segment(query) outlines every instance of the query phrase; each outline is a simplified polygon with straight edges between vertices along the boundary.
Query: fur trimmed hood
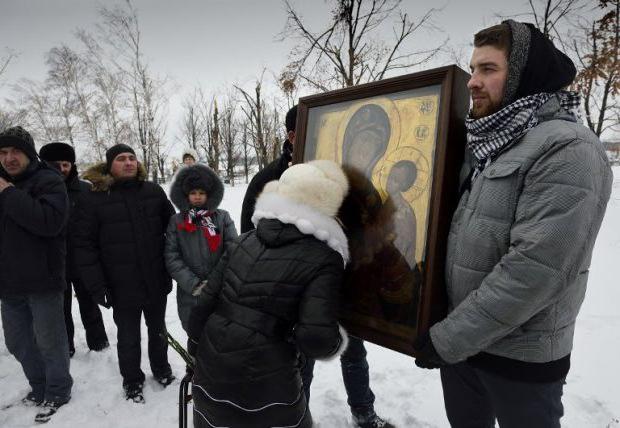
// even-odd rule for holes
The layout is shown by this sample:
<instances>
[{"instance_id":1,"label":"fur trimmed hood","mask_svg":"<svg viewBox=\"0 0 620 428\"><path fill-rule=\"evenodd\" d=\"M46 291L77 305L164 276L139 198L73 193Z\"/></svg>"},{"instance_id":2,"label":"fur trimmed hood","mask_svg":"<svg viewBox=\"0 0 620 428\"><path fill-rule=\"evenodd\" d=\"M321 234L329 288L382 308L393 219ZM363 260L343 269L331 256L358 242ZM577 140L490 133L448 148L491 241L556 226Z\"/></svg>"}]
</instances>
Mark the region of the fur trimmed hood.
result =
<instances>
[{"instance_id":1,"label":"fur trimmed hood","mask_svg":"<svg viewBox=\"0 0 620 428\"><path fill-rule=\"evenodd\" d=\"M224 196L224 187L222 182L214 170L205 165L199 163L189 166L185 166L180 169L174 178L170 188L170 199L181 212L189 209L188 192L187 186L194 187L192 184L197 184L207 192L207 199L206 208L211 211L218 208Z\"/></svg>"},{"instance_id":2,"label":"fur trimmed hood","mask_svg":"<svg viewBox=\"0 0 620 428\"><path fill-rule=\"evenodd\" d=\"M341 166L331 160L314 160L307 163L297 164L284 171L279 180L266 183L262 193L277 193L299 203L309 206L329 217L335 217L349 189L348 180Z\"/></svg>"},{"instance_id":3,"label":"fur trimmed hood","mask_svg":"<svg viewBox=\"0 0 620 428\"><path fill-rule=\"evenodd\" d=\"M337 252L342 256L345 266L349 260L349 251L347 239L341 226L335 218L328 216L312 207L308 205L302 204L288 197L275 193L262 193L257 200L252 221L256 227L260 219L276 219L283 223L294 225L301 233L313 236L319 240L325 242L331 248Z\"/></svg>"},{"instance_id":4,"label":"fur trimmed hood","mask_svg":"<svg viewBox=\"0 0 620 428\"><path fill-rule=\"evenodd\" d=\"M97 192L102 192L109 191L116 180L108 171L106 162L103 162L96 164L85 171L82 178L92 183L92 191ZM138 162L138 170L137 177L138 181L146 181L147 175L146 170L142 164L143 163Z\"/></svg>"}]
</instances>

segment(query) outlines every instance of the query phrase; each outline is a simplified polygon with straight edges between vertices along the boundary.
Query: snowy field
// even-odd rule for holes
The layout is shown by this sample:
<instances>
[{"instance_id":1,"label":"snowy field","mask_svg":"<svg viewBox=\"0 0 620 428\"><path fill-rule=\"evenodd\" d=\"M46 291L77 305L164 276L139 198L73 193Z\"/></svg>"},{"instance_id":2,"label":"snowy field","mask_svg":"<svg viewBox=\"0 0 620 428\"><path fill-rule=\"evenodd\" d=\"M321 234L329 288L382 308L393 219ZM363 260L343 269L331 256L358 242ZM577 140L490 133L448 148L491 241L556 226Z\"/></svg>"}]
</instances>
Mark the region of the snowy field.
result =
<instances>
[{"instance_id":1,"label":"snowy field","mask_svg":"<svg viewBox=\"0 0 620 428\"><path fill-rule=\"evenodd\" d=\"M565 416L562 421L563 427L580 428L588 427L620 428L620 394L617 389L620 382L620 313L618 309L620 302L620 216L620 167L616 167L613 193L595 249L587 295L578 319L571 369L564 392ZM111 348L101 353L88 352L76 302L73 304L73 314L76 325L76 353L71 363L74 386L70 403L61 408L46 427L118 428L177 427L177 401L179 380L184 373L184 364L172 349L168 352L174 372L179 379L165 390L150 377L146 347L146 329L143 324L142 369L148 375L144 390L146 405L134 404L124 400L116 353L116 330L111 310L103 310ZM375 406L378 413L401 428L418 427L448 427L443 408L439 372L417 369L410 357L369 344L368 349L372 389L377 397ZM316 426L323 428L352 427L338 361L317 364L312 389L311 408ZM30 390L19 365L6 349L3 334L0 340L0 407L17 401ZM0 412L0 428L33 427L36 409L18 406ZM242 201L246 186L228 187L221 207L229 211L238 224ZM166 320L169 331L184 344L186 338L176 313L174 290L169 296Z\"/></svg>"}]
</instances>

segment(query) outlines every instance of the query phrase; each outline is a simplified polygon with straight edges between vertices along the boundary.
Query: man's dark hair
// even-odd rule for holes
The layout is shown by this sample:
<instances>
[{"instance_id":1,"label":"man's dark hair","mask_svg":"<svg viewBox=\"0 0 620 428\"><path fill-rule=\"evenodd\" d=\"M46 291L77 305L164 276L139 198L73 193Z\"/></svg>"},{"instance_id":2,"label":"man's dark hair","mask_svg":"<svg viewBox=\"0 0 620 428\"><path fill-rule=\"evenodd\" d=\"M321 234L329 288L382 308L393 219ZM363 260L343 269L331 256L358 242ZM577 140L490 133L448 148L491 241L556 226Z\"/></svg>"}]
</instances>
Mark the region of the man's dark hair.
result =
<instances>
[{"instance_id":1,"label":"man's dark hair","mask_svg":"<svg viewBox=\"0 0 620 428\"><path fill-rule=\"evenodd\" d=\"M291 131L295 131L296 127L297 113L297 105L295 105L288 111L285 118L285 122L286 130L287 132Z\"/></svg>"},{"instance_id":2,"label":"man's dark hair","mask_svg":"<svg viewBox=\"0 0 620 428\"><path fill-rule=\"evenodd\" d=\"M500 49L505 52L507 59L510 54L511 48L511 30L508 24L502 23L482 30L474 35L474 47L491 46Z\"/></svg>"}]
</instances>

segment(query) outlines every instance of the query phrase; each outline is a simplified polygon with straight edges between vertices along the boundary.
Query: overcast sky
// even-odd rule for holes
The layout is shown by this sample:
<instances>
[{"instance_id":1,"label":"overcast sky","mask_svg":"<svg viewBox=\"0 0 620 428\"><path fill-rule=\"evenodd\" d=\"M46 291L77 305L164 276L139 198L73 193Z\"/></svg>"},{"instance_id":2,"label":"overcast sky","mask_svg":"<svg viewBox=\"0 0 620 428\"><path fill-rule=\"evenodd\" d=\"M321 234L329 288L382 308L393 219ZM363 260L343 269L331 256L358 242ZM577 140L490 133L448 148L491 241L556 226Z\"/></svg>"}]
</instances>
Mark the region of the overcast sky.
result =
<instances>
[{"instance_id":1,"label":"overcast sky","mask_svg":"<svg viewBox=\"0 0 620 428\"><path fill-rule=\"evenodd\" d=\"M176 88L171 98L168 134L172 139L179 134L178 125L181 114L180 102L193 86L200 84L207 92L222 91L234 83L251 88L251 82L266 68L265 85L273 85L273 76L278 74L287 62L287 55L295 41L291 40L280 41L278 36L284 28L286 20L283 0L132 0L138 11L145 56L153 71L161 76L169 76ZM44 80L46 70L43 56L49 49L62 43L75 45L74 30L79 27L92 30L98 19L98 9L101 5L112 6L114 1L76 0L0 0L0 56L6 47L19 52L19 57L11 63L0 84L0 100L11 96L11 85L21 78ZM433 46L445 37L450 37L450 44L466 46L476 31L499 21L498 14L511 15L528 10L527 0L446 0L404 0L403 9L413 17L419 16L432 7L443 7L435 15L433 23L443 31L419 33L414 40L418 46ZM291 0L312 28L320 28L329 11L329 5L323 0ZM433 65L442 65L448 62L445 56ZM465 48L464 53L468 58L470 50Z\"/></svg>"}]
</instances>

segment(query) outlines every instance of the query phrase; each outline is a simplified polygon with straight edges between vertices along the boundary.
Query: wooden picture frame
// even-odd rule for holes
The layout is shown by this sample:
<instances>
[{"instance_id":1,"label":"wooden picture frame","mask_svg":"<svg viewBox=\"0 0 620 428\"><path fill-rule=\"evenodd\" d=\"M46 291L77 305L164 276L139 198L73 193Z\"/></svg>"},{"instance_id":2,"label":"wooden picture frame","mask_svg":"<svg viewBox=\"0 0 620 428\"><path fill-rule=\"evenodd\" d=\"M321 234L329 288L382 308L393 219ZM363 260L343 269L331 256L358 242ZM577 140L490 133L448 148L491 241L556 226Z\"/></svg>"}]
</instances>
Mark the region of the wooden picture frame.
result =
<instances>
[{"instance_id":1,"label":"wooden picture frame","mask_svg":"<svg viewBox=\"0 0 620 428\"><path fill-rule=\"evenodd\" d=\"M341 309L341 320L351 335L409 355L414 355L413 342L418 335L428 330L433 323L445 317L447 310L444 276L446 245L451 218L459 198L459 174L465 150L465 134L464 121L469 109L468 73L455 66L448 66L302 98L299 102L293 163L298 163L314 159L330 159L342 164L350 180L351 190L340 213L349 241L351 260L345 276Z\"/></svg>"}]
</instances>

